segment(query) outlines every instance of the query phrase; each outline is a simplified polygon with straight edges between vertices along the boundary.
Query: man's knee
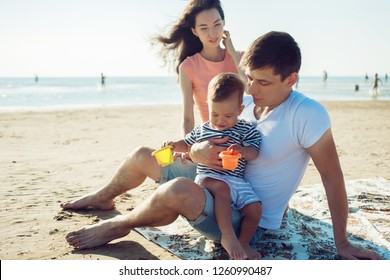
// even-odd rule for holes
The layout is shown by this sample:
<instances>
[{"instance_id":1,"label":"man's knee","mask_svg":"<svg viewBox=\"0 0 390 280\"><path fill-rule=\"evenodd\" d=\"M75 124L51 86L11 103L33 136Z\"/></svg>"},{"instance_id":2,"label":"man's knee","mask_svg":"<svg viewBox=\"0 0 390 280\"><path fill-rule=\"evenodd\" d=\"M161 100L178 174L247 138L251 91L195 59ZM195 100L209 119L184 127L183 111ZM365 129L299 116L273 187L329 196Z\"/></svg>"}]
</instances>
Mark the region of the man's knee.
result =
<instances>
[{"instance_id":1,"label":"man's knee","mask_svg":"<svg viewBox=\"0 0 390 280\"><path fill-rule=\"evenodd\" d=\"M151 156L152 149L151 149L147 147L136 147L135 149L130 152L127 156L127 160L130 160L138 162L144 162L144 161L149 159L153 156Z\"/></svg>"},{"instance_id":2,"label":"man's knee","mask_svg":"<svg viewBox=\"0 0 390 280\"><path fill-rule=\"evenodd\" d=\"M148 177L155 181L159 181L161 177L161 170L162 172L161 166L157 163L156 159L152 155L153 149L145 147L138 147L131 151L128 155L126 159L125 168L132 171L132 176L141 176L142 182L145 178L143 177Z\"/></svg>"},{"instance_id":3,"label":"man's knee","mask_svg":"<svg viewBox=\"0 0 390 280\"><path fill-rule=\"evenodd\" d=\"M187 178L181 177L172 180L160 186L160 188L165 188L166 195L176 200L186 199L203 192L201 188L191 180Z\"/></svg>"},{"instance_id":4,"label":"man's knee","mask_svg":"<svg viewBox=\"0 0 390 280\"><path fill-rule=\"evenodd\" d=\"M205 195L203 189L191 180L183 177L179 177L168 182L160 186L157 191L161 194L160 198L163 199L167 206L176 209L179 213L185 217L190 220L195 219L203 210L205 203Z\"/></svg>"}]
</instances>

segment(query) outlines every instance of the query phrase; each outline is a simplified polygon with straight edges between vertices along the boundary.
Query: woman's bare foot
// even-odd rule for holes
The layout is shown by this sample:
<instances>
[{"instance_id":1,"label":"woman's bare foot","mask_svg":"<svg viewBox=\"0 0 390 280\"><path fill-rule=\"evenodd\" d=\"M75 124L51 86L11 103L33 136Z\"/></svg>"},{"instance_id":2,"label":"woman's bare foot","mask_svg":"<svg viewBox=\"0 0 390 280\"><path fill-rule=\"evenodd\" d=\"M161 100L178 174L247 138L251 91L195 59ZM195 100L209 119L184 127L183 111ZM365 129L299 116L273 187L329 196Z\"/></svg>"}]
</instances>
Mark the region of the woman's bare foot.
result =
<instances>
[{"instance_id":1,"label":"woman's bare foot","mask_svg":"<svg viewBox=\"0 0 390 280\"><path fill-rule=\"evenodd\" d=\"M256 260L262 258L262 257L261 253L257 251L252 248L251 248L249 244L241 244L241 245L247 256L247 259L252 260Z\"/></svg>"},{"instance_id":2,"label":"woman's bare foot","mask_svg":"<svg viewBox=\"0 0 390 280\"><path fill-rule=\"evenodd\" d=\"M110 199L103 199L98 197L100 196L96 193L90 193L78 199L65 203L61 203L60 206L64 209L74 209L72 210L80 209L88 207L93 207L97 209L104 210L111 210L115 208L115 205L114 200Z\"/></svg>"},{"instance_id":3,"label":"woman's bare foot","mask_svg":"<svg viewBox=\"0 0 390 280\"><path fill-rule=\"evenodd\" d=\"M221 243L223 247L228 253L230 257L234 260L242 260L247 259L247 255L243 249L235 234L234 233L230 235L228 234L223 234L221 239Z\"/></svg>"},{"instance_id":4,"label":"woman's bare foot","mask_svg":"<svg viewBox=\"0 0 390 280\"><path fill-rule=\"evenodd\" d=\"M130 233L131 229L126 226L126 222L123 216L118 216L111 219L100 222L100 223L83 227L76 231L71 232L67 234L66 239L69 244L70 245L76 248L83 249L91 248L103 245L115 239L125 236Z\"/></svg>"}]
</instances>

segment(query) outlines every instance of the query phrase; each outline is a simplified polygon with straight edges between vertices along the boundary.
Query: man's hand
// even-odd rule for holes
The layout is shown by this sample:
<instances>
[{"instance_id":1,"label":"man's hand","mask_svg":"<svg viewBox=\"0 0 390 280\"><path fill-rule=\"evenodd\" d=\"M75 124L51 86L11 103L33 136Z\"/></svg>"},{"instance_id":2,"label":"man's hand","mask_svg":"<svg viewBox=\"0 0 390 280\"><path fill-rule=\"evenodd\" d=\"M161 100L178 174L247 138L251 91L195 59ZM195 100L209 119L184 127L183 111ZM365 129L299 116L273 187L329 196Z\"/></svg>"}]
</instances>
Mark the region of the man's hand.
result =
<instances>
[{"instance_id":1,"label":"man's hand","mask_svg":"<svg viewBox=\"0 0 390 280\"><path fill-rule=\"evenodd\" d=\"M192 145L190 152L190 156L194 162L202 164L214 169L222 170L222 162L219 156L219 152L226 150L226 148L218 145L226 143L230 138L226 137L218 139L213 139Z\"/></svg>"},{"instance_id":2,"label":"man's hand","mask_svg":"<svg viewBox=\"0 0 390 280\"><path fill-rule=\"evenodd\" d=\"M364 249L354 245L347 241L344 242L344 243L338 246L337 247L338 254L342 257L348 259L353 260L357 260L361 259L366 260L381 260L382 258L375 252L370 250Z\"/></svg>"}]
</instances>

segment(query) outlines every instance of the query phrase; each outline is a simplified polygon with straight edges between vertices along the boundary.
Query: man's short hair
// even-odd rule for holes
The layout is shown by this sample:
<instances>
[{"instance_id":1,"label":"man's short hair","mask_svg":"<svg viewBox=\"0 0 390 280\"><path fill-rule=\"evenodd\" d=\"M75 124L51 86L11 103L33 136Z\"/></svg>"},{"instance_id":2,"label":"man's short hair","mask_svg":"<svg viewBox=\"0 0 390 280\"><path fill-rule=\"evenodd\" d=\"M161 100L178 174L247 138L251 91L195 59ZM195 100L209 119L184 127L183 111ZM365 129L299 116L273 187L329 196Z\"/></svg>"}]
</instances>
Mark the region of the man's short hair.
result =
<instances>
[{"instance_id":1,"label":"man's short hair","mask_svg":"<svg viewBox=\"0 0 390 280\"><path fill-rule=\"evenodd\" d=\"M245 53L241 61L240 66L244 68L248 68L252 70L258 69L273 68L275 75L281 75L282 82L291 74L295 72L298 73L301 65L301 55L300 48L291 35L287 33L283 32L272 31L272 32L267 33L257 39L253 42Z\"/></svg>"}]
</instances>

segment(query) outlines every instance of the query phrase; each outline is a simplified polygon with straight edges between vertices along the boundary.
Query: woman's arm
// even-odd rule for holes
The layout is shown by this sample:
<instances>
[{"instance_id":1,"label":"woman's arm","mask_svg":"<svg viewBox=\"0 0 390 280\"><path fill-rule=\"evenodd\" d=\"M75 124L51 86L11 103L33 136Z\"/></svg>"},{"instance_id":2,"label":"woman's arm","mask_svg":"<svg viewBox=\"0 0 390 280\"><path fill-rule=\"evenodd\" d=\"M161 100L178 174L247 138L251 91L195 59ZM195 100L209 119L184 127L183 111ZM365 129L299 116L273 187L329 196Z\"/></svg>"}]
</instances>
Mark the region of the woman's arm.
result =
<instances>
[{"instance_id":1,"label":"woman's arm","mask_svg":"<svg viewBox=\"0 0 390 280\"><path fill-rule=\"evenodd\" d=\"M179 80L182 92L183 98L183 119L182 121L183 135L185 135L191 131L194 127L195 122L194 119L194 105L192 89L192 84L190 80L183 70L179 66Z\"/></svg>"},{"instance_id":2,"label":"woman's arm","mask_svg":"<svg viewBox=\"0 0 390 280\"><path fill-rule=\"evenodd\" d=\"M241 58L241 56L235 49L230 36L230 32L226 30L224 32L224 36L223 43L228 53L232 58L237 69L237 71L241 78L245 81L247 80L247 78L244 71L239 66Z\"/></svg>"}]
</instances>

